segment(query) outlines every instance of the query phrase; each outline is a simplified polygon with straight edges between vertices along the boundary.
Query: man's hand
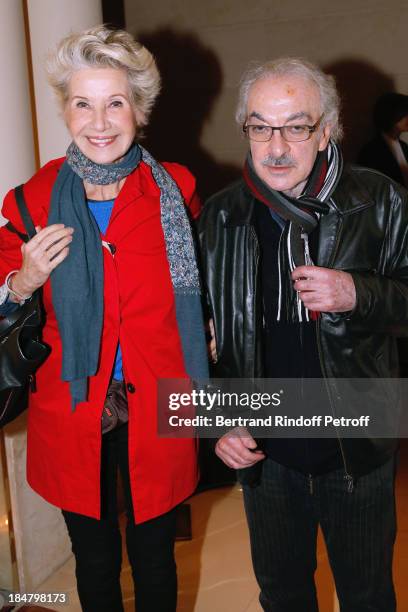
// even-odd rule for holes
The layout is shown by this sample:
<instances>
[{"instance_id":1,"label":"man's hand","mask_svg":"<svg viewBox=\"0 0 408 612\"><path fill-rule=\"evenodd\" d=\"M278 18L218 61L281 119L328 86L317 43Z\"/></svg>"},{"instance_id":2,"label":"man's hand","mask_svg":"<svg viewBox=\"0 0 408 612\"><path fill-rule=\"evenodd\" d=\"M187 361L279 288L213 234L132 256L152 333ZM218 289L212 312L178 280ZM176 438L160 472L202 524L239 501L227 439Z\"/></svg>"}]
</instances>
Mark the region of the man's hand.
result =
<instances>
[{"instance_id":1,"label":"man's hand","mask_svg":"<svg viewBox=\"0 0 408 612\"><path fill-rule=\"evenodd\" d=\"M218 457L228 466L235 469L240 469L249 467L261 460L265 459L264 453L260 450L249 450L256 449L257 444L253 438L244 427L239 427L232 430L219 439L216 445L215 451Z\"/></svg>"},{"instance_id":2,"label":"man's hand","mask_svg":"<svg viewBox=\"0 0 408 612\"><path fill-rule=\"evenodd\" d=\"M356 294L354 282L351 274L342 271L313 266L301 266L292 271L292 279L294 282L294 288L299 294L300 298L306 307L310 310L321 312L346 312L351 310L355 307L356 301Z\"/></svg>"}]
</instances>

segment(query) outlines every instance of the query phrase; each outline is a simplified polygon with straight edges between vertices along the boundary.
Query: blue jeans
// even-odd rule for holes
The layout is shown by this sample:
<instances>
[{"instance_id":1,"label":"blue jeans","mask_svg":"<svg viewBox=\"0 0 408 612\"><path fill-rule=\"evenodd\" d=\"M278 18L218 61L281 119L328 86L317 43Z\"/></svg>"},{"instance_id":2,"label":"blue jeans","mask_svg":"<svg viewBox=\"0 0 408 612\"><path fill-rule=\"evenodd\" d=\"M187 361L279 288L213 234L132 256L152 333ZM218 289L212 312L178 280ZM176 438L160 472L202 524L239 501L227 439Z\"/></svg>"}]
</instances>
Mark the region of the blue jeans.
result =
<instances>
[{"instance_id":1,"label":"blue jeans","mask_svg":"<svg viewBox=\"0 0 408 612\"><path fill-rule=\"evenodd\" d=\"M265 612L317 612L318 608L314 578L316 567L316 548L317 530L319 523L324 536L335 581L341 612L395 612L396 604L392 578L392 559L396 530L394 486L395 460L391 460L356 481L353 492L348 492L343 470L338 470L310 479L305 475L266 458L263 468L261 483L255 487L244 486L244 501L250 533L252 557L256 577L261 590L260 602Z\"/></svg>"}]
</instances>

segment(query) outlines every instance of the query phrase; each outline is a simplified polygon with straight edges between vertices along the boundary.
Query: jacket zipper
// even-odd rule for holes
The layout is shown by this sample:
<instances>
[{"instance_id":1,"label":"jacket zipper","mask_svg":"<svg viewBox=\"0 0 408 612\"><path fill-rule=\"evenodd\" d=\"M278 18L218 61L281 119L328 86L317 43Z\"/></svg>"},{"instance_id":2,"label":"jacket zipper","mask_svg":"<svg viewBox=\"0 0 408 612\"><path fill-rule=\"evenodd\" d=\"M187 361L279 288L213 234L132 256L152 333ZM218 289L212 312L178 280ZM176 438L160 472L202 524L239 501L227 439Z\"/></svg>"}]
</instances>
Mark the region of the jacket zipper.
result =
<instances>
[{"instance_id":1,"label":"jacket zipper","mask_svg":"<svg viewBox=\"0 0 408 612\"><path fill-rule=\"evenodd\" d=\"M258 282L259 253L259 245L257 236L254 228L251 224L250 228L250 232L253 238L254 242L255 267L255 275L254 298L254 313L258 312L256 306L257 304ZM255 371L256 353L256 339L254 339L253 346L253 352L252 356L253 360L253 372ZM254 328L256 329L256 322L255 320Z\"/></svg>"},{"instance_id":2,"label":"jacket zipper","mask_svg":"<svg viewBox=\"0 0 408 612\"><path fill-rule=\"evenodd\" d=\"M335 417L333 402L331 392L329 386L327 382L327 372L323 365L323 361L322 356L320 340L320 324L319 319L317 321L316 330L318 350L319 358L321 367L324 375L325 385L327 392L331 408L332 416ZM336 427L336 435L342 457L343 465L345 473L345 479L347 483L347 490L350 494L354 488L354 481L353 477L349 472L345 455L343 444Z\"/></svg>"},{"instance_id":3,"label":"jacket zipper","mask_svg":"<svg viewBox=\"0 0 408 612\"><path fill-rule=\"evenodd\" d=\"M320 364L323 374L333 417L335 416L333 401L329 385L327 382L327 371L324 365L320 339L320 316L316 323L316 332L318 351ZM349 472L345 455L343 444L336 427L336 434L340 449L345 473L345 479L347 483L347 490L349 493L353 492L354 486L354 481L353 477ZM338 250L342 228L342 221L340 218L340 226L337 233L335 245L328 265L331 268Z\"/></svg>"},{"instance_id":4,"label":"jacket zipper","mask_svg":"<svg viewBox=\"0 0 408 612\"><path fill-rule=\"evenodd\" d=\"M6 403L0 417L1 420L7 412L12 396L13 392L13 390L10 390L10 392L6 401Z\"/></svg>"}]
</instances>

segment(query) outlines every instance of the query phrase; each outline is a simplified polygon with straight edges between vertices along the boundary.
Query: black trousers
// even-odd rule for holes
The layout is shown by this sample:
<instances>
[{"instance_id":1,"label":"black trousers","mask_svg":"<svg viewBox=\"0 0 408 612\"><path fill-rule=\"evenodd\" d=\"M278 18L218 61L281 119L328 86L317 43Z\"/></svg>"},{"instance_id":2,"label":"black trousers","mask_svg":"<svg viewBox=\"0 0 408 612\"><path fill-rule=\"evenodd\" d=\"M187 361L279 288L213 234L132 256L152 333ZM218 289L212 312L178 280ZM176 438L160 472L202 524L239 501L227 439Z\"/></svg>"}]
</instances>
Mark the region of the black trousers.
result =
<instances>
[{"instance_id":1,"label":"black trousers","mask_svg":"<svg viewBox=\"0 0 408 612\"><path fill-rule=\"evenodd\" d=\"M126 546L135 586L135 608L137 612L175 612L177 600L177 580L174 550L176 515L175 509L152 520L139 524L134 524L128 465L128 426L124 426L103 435L101 480L102 492L102 508L101 521L72 512L62 511L69 532L76 561L77 587L83 612L123 612L122 596L120 582L122 555L121 535L119 530L117 504L117 473L119 468L123 484L126 506L127 521L126 530Z\"/></svg>"},{"instance_id":2,"label":"black trousers","mask_svg":"<svg viewBox=\"0 0 408 612\"><path fill-rule=\"evenodd\" d=\"M316 567L316 542L318 523L322 528L335 581L341 612L395 612L396 604L392 578L392 559L396 528L394 489L395 463L393 459L357 480L353 492L348 491L343 470L337 470L314 478L312 482L306 476L266 458L263 468L261 484L253 488L244 485L244 499L250 533L252 555L255 573L261 590L260 602L264 612L318 612L314 575Z\"/></svg>"}]
</instances>

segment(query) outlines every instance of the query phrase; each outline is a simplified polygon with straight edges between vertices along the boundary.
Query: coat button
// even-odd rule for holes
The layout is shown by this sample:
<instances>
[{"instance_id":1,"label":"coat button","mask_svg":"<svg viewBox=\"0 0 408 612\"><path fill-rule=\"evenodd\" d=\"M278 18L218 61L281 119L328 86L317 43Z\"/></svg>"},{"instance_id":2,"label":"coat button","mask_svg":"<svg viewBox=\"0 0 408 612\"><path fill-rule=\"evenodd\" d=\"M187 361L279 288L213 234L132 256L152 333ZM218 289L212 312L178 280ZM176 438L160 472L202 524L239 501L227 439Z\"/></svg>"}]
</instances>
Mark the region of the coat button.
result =
<instances>
[{"instance_id":1,"label":"coat button","mask_svg":"<svg viewBox=\"0 0 408 612\"><path fill-rule=\"evenodd\" d=\"M128 392L130 393L134 393L135 391L135 386L131 383L127 383L126 387Z\"/></svg>"}]
</instances>

